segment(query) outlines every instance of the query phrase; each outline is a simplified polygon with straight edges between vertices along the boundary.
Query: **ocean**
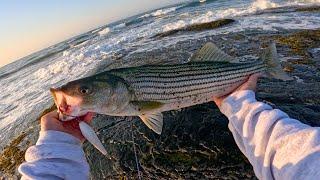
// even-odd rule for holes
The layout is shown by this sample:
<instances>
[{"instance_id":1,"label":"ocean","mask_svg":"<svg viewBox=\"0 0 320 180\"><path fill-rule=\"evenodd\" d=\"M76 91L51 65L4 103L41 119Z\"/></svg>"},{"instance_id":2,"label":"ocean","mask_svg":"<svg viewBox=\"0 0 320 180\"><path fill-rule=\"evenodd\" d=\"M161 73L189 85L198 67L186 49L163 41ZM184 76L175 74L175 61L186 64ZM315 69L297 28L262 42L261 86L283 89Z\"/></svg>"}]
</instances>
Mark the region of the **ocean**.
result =
<instances>
[{"instance_id":1,"label":"ocean","mask_svg":"<svg viewBox=\"0 0 320 180\"><path fill-rule=\"evenodd\" d=\"M146 52L171 46L183 41L191 41L208 36L254 30L261 30L275 32L282 30L313 29L320 28L320 14L303 11L296 11L299 7L320 6L320 0L296 0L290 1L276 0L272 1L264 0L208 0L204 2L195 1L175 5L150 11L100 27L52 46L47 48L0 68L0 149L10 142L10 137L13 137L28 129L43 110L51 106L53 102L48 88L61 85L65 83L94 73L101 63L111 64L130 54ZM233 18L237 23L215 29L189 33L179 33L161 38L154 38L158 34L186 27L190 25L209 22L224 18ZM128 62L121 62L121 67L128 66Z\"/></svg>"}]
</instances>

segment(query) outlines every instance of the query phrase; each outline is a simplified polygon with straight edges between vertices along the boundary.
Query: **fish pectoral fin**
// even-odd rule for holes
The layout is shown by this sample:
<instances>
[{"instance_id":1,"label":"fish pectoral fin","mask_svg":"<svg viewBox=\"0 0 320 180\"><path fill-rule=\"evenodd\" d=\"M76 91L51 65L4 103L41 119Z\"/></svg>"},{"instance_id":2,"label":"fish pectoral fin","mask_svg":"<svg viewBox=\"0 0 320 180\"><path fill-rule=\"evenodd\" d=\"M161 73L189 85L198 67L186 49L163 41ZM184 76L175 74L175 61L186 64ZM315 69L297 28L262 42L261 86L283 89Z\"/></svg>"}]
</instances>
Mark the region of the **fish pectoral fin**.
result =
<instances>
[{"instance_id":1,"label":"fish pectoral fin","mask_svg":"<svg viewBox=\"0 0 320 180\"><path fill-rule=\"evenodd\" d=\"M146 114L138 116L141 118L141 119L147 126L148 127L156 133L160 135L162 131L163 123L163 117L162 113L155 113L153 114Z\"/></svg>"},{"instance_id":2,"label":"fish pectoral fin","mask_svg":"<svg viewBox=\"0 0 320 180\"><path fill-rule=\"evenodd\" d=\"M155 101L131 101L131 105L132 103L133 105L138 107L139 111L141 111L143 113L144 111L153 110L159 108L163 105L163 103Z\"/></svg>"},{"instance_id":3,"label":"fish pectoral fin","mask_svg":"<svg viewBox=\"0 0 320 180\"><path fill-rule=\"evenodd\" d=\"M198 50L189 58L189 62L201 62L206 61L225 62L229 62L234 63L238 62L236 59L225 53L217 47L214 43L210 42L207 42L203 47Z\"/></svg>"}]
</instances>

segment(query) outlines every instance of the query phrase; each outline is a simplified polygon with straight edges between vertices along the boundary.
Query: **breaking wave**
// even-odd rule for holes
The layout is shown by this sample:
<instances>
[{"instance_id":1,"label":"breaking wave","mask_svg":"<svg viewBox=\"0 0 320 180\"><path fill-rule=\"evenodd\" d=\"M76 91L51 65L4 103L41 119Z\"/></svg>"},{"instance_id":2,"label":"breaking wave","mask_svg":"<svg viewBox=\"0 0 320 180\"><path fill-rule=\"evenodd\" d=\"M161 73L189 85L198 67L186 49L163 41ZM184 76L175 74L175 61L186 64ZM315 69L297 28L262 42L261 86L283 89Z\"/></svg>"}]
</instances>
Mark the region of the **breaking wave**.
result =
<instances>
[{"instance_id":1,"label":"breaking wave","mask_svg":"<svg viewBox=\"0 0 320 180\"><path fill-rule=\"evenodd\" d=\"M115 26L114 25L114 29L118 29L126 27L126 23L121 23Z\"/></svg>"},{"instance_id":2,"label":"breaking wave","mask_svg":"<svg viewBox=\"0 0 320 180\"><path fill-rule=\"evenodd\" d=\"M101 36L108 34L110 32L110 28L108 27L105 28L97 33L100 35Z\"/></svg>"},{"instance_id":3,"label":"breaking wave","mask_svg":"<svg viewBox=\"0 0 320 180\"><path fill-rule=\"evenodd\" d=\"M150 13L145 14L139 17L140 18L147 18L151 16L156 17L165 15L171 12L173 12L180 8L184 7L184 5L180 5L182 6L178 6L167 8L159 9L154 11Z\"/></svg>"},{"instance_id":4,"label":"breaking wave","mask_svg":"<svg viewBox=\"0 0 320 180\"><path fill-rule=\"evenodd\" d=\"M176 10L178 7L173 7L165 9L160 9L150 14L153 16L159 16L167 14Z\"/></svg>"}]
</instances>

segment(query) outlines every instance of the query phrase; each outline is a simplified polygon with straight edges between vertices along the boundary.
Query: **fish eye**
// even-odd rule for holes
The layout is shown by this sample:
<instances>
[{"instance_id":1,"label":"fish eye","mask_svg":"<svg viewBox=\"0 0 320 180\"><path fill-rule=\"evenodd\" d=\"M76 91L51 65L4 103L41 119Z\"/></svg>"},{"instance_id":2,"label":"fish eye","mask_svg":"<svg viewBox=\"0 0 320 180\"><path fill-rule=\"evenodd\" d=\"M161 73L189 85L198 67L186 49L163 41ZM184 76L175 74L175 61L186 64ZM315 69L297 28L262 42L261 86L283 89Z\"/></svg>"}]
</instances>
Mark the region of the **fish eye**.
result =
<instances>
[{"instance_id":1,"label":"fish eye","mask_svg":"<svg viewBox=\"0 0 320 180\"><path fill-rule=\"evenodd\" d=\"M90 94L90 88L86 86L82 86L79 88L79 92L82 94Z\"/></svg>"}]
</instances>

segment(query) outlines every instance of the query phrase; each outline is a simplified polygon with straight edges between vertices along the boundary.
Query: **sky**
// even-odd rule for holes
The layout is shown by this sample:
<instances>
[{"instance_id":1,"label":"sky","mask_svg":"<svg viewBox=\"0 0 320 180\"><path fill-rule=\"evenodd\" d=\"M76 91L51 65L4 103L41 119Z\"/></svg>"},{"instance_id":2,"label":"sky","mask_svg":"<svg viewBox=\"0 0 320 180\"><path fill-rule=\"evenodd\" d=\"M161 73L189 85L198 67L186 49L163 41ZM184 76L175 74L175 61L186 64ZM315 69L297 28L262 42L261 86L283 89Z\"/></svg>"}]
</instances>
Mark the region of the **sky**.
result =
<instances>
[{"instance_id":1,"label":"sky","mask_svg":"<svg viewBox=\"0 0 320 180\"><path fill-rule=\"evenodd\" d=\"M33 53L67 39L103 25L149 10L168 5L177 3L183 0L170 0L0 0L0 67Z\"/></svg>"}]
</instances>

